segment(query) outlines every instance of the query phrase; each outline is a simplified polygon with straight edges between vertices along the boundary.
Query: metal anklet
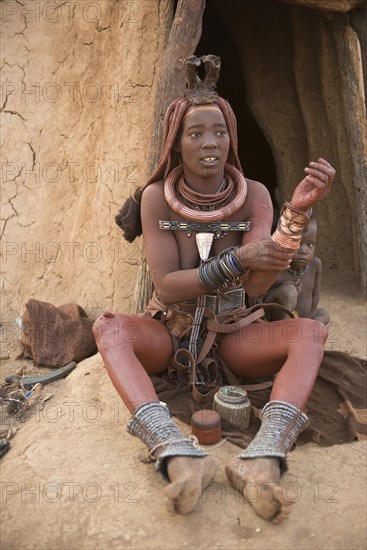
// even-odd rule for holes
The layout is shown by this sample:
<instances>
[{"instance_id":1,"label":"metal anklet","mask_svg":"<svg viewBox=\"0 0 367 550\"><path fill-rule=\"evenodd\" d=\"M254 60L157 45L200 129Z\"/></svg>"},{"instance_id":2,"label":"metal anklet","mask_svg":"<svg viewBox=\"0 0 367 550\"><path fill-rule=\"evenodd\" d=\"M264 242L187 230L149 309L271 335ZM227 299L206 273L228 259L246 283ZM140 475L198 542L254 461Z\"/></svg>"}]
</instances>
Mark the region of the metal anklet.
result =
<instances>
[{"instance_id":1,"label":"metal anklet","mask_svg":"<svg viewBox=\"0 0 367 550\"><path fill-rule=\"evenodd\" d=\"M259 431L254 439L250 444L237 458L246 459L265 457L275 457L280 459L281 475L287 471L287 465L286 456L300 433L308 426L309 422L308 416L298 408L287 402L273 400L267 403L262 410L261 414L262 424Z\"/></svg>"},{"instance_id":2,"label":"metal anklet","mask_svg":"<svg viewBox=\"0 0 367 550\"><path fill-rule=\"evenodd\" d=\"M128 424L127 428L130 434L138 437L142 442L146 444L149 450L149 457L156 461L156 468L164 478L168 480L167 467L167 459L176 456L198 457L199 458L207 456L207 453L202 450L192 438L186 438L172 420L167 406L159 402L152 402L143 405L136 410Z\"/></svg>"}]
</instances>

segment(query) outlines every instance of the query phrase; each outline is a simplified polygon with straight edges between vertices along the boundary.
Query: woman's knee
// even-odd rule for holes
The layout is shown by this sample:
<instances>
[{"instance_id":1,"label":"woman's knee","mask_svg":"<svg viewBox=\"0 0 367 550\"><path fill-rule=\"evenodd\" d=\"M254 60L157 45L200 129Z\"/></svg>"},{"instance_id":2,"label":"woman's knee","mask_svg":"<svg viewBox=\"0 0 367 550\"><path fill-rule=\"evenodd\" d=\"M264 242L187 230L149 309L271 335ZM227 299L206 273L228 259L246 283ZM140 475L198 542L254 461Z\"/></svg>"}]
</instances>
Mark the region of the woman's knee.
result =
<instances>
[{"instance_id":1,"label":"woman's knee","mask_svg":"<svg viewBox=\"0 0 367 550\"><path fill-rule=\"evenodd\" d=\"M288 321L283 328L283 336L289 345L290 349L299 349L311 351L311 349L317 352L317 349L322 356L328 333L326 326L318 321L306 318L297 318Z\"/></svg>"},{"instance_id":2,"label":"woman's knee","mask_svg":"<svg viewBox=\"0 0 367 550\"><path fill-rule=\"evenodd\" d=\"M113 345L134 343L134 335L137 331L137 326L136 319L134 323L134 317L124 314L119 314L105 313L97 318L93 325L93 331L99 350Z\"/></svg>"}]
</instances>

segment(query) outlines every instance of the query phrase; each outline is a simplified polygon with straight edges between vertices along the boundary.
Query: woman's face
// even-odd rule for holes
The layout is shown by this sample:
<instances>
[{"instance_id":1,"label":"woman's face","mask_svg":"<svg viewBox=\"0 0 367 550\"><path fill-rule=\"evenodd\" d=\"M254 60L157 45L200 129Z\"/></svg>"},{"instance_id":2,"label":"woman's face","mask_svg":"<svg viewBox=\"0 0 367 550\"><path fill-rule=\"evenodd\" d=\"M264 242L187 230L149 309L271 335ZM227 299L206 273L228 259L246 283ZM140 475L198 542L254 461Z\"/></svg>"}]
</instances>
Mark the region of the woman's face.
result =
<instances>
[{"instance_id":1,"label":"woman's face","mask_svg":"<svg viewBox=\"0 0 367 550\"><path fill-rule=\"evenodd\" d=\"M185 116L182 123L181 135L178 142L183 164L186 179L188 183L193 183L211 178L223 178L224 170L224 166L227 160L230 144L230 140L225 120L222 112L215 104L190 107Z\"/></svg>"}]
</instances>

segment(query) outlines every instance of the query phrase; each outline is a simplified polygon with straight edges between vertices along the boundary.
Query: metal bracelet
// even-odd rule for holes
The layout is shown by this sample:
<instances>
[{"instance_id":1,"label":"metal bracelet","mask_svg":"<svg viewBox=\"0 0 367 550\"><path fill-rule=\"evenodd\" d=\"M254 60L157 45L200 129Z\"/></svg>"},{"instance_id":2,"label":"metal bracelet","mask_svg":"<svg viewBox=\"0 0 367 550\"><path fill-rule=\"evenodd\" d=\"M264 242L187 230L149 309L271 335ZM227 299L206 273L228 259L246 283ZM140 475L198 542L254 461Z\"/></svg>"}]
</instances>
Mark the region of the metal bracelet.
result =
<instances>
[{"instance_id":1,"label":"metal bracelet","mask_svg":"<svg viewBox=\"0 0 367 550\"><path fill-rule=\"evenodd\" d=\"M198 269L198 275L203 286L210 291L216 291L223 287L230 285L237 284L239 278L245 274L246 270L241 264L235 253L236 247L232 247L223 251L217 256L208 259L201 264Z\"/></svg>"},{"instance_id":2,"label":"metal bracelet","mask_svg":"<svg viewBox=\"0 0 367 550\"><path fill-rule=\"evenodd\" d=\"M293 250L298 250L303 233L307 230L312 209L310 209L306 212L302 210L295 208L291 203L285 202L282 208L276 229L272 236L271 235L272 240L284 248L287 248Z\"/></svg>"}]
</instances>

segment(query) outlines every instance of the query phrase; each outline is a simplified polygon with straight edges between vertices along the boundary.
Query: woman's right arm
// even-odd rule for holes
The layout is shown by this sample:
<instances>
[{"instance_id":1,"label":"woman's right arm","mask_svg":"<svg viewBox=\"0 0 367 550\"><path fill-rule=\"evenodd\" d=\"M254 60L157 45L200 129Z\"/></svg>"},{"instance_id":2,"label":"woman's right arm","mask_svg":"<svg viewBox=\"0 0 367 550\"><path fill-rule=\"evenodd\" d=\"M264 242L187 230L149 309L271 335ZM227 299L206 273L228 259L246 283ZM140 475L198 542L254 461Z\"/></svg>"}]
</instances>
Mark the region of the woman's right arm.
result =
<instances>
[{"instance_id":1,"label":"woman's right arm","mask_svg":"<svg viewBox=\"0 0 367 550\"><path fill-rule=\"evenodd\" d=\"M159 229L159 220L170 220L170 212L163 195L163 182L150 184L143 193L141 207L141 216L143 233L144 251L155 288L161 300L166 304L170 304L195 298L200 295L205 294L206 290L202 286L196 269L181 269L178 245L172 232Z\"/></svg>"}]
</instances>

